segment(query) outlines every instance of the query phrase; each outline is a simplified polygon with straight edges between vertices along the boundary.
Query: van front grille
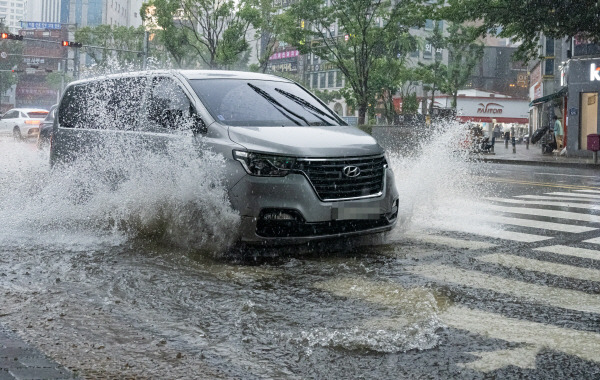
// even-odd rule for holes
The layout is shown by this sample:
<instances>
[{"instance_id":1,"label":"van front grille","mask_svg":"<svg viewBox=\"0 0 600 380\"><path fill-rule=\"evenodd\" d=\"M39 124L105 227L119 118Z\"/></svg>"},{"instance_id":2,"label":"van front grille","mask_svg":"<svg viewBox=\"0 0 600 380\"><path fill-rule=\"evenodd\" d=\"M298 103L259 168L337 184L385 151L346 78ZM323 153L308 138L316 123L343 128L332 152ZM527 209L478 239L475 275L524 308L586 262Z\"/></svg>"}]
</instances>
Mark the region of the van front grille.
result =
<instances>
[{"instance_id":1,"label":"van front grille","mask_svg":"<svg viewBox=\"0 0 600 380\"><path fill-rule=\"evenodd\" d=\"M387 164L384 156L370 156L366 157L333 159L312 159L306 158L298 159L294 169L304 174L309 180L319 198L324 201L364 198L382 195L385 171Z\"/></svg>"}]
</instances>

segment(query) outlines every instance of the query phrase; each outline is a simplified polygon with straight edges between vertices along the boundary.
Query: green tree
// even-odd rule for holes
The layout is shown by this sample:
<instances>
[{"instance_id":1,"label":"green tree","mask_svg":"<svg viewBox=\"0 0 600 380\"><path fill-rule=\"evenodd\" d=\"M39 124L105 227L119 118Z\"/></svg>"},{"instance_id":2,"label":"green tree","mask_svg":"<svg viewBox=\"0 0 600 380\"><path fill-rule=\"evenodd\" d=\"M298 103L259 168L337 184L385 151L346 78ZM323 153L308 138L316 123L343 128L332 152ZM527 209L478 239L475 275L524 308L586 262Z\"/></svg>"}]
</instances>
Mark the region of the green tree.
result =
<instances>
[{"instance_id":1,"label":"green tree","mask_svg":"<svg viewBox=\"0 0 600 380\"><path fill-rule=\"evenodd\" d=\"M157 56L162 57L162 54L156 54L156 52L165 52L174 62L176 67L183 68L193 66L193 55L188 45L188 31L180 27L178 23L174 22L173 17L178 11L179 5L177 2L168 0L151 0L142 5L140 12L143 22L151 30L152 44L149 45L154 47L152 57ZM158 61L166 61L163 58Z\"/></svg>"},{"instance_id":2,"label":"green tree","mask_svg":"<svg viewBox=\"0 0 600 380\"><path fill-rule=\"evenodd\" d=\"M302 54L313 53L325 61L332 63L344 75L347 88L342 92L348 104L356 104L359 114L359 123L364 124L367 110L380 89L373 79L372 75L378 60L386 51L385 46L389 45L391 36L399 36L407 32L410 27L422 25L426 17L425 13L429 8L425 0L405 0L392 2L388 0L330 0L326 6L322 0L304 0L293 4L279 18L283 31L284 41L298 47Z\"/></svg>"},{"instance_id":3,"label":"green tree","mask_svg":"<svg viewBox=\"0 0 600 380\"><path fill-rule=\"evenodd\" d=\"M597 0L455 0L446 0L447 6L440 7L440 18L451 20L461 23L467 21L477 21L479 25L479 33L483 35L489 32L521 42L514 58L526 60L537 57L540 34L557 39L568 37L579 36L595 41L600 41L600 24L599 20L600 4Z\"/></svg>"},{"instance_id":4,"label":"green tree","mask_svg":"<svg viewBox=\"0 0 600 380\"><path fill-rule=\"evenodd\" d=\"M373 86L378 89L375 95L375 99L370 99L370 104L381 104L382 113L388 124L393 124L397 113L393 101L394 94L397 94L404 85L412 80L414 73L411 69L407 67L408 59L408 54L416 49L418 44L418 39L414 36L407 32L397 35L391 35L386 38L387 44L381 47L384 51L375 62L372 72L372 78Z\"/></svg>"},{"instance_id":5,"label":"green tree","mask_svg":"<svg viewBox=\"0 0 600 380\"><path fill-rule=\"evenodd\" d=\"M247 0L237 1L229 0L215 2L211 0L152 0L157 26L163 29L163 39L169 52L175 57L183 57L182 49L193 50L195 56L208 68L231 68L248 59L249 45L247 39L248 31L253 21L258 18L256 5ZM179 59L179 64L183 63L183 59ZM149 8L144 6L143 11Z\"/></svg>"},{"instance_id":6,"label":"green tree","mask_svg":"<svg viewBox=\"0 0 600 380\"><path fill-rule=\"evenodd\" d=\"M480 63L483 56L483 44L477 42L478 32L475 27L462 25L455 23L450 23L448 27L448 35L445 42L449 55L449 62L446 70L445 81L441 85L441 90L452 95L452 107L456 110L458 91L464 87L471 77L473 73L473 69Z\"/></svg>"},{"instance_id":7,"label":"green tree","mask_svg":"<svg viewBox=\"0 0 600 380\"><path fill-rule=\"evenodd\" d=\"M6 53L6 58L0 58L0 110L2 110L2 103L1 101L4 94L11 86L17 83L18 79L18 75L10 71L22 61L22 52L23 46L22 42L14 40L0 40L0 52ZM0 19L0 32L8 32L8 28L2 23L2 19Z\"/></svg>"},{"instance_id":8,"label":"green tree","mask_svg":"<svg viewBox=\"0 0 600 380\"><path fill-rule=\"evenodd\" d=\"M143 58L138 52L142 52L145 35L145 29L141 26L137 28L120 26L104 25L100 25L93 27L85 27L78 29L75 33L75 40L89 46L82 49L95 63L101 67L106 67L112 59L116 59L118 63L125 67L133 64L141 67Z\"/></svg>"}]
</instances>

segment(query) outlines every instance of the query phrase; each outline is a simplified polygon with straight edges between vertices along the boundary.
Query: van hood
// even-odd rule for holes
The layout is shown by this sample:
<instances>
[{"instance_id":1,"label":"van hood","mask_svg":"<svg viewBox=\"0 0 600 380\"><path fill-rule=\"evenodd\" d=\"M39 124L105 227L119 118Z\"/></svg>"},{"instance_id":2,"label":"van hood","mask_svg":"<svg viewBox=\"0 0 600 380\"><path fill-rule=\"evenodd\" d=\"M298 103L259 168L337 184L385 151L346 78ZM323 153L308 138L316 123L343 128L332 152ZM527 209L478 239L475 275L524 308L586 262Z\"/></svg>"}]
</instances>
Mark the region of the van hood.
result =
<instances>
[{"instance_id":1,"label":"van hood","mask_svg":"<svg viewBox=\"0 0 600 380\"><path fill-rule=\"evenodd\" d=\"M357 128L349 126L304 127L233 127L229 126L229 135L231 140L243 146L248 150L300 157L345 157L375 155L382 154L383 150L373 137Z\"/></svg>"}]
</instances>

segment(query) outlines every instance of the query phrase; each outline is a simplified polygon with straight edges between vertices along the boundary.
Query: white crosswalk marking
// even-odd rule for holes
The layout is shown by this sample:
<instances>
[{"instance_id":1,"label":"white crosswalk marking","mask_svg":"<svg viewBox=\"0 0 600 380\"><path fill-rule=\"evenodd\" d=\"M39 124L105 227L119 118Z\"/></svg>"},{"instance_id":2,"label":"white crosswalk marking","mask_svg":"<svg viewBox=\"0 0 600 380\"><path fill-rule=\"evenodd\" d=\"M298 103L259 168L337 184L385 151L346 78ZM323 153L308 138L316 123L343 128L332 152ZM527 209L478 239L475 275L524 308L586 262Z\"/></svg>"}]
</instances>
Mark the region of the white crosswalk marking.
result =
<instances>
[{"instance_id":1,"label":"white crosswalk marking","mask_svg":"<svg viewBox=\"0 0 600 380\"><path fill-rule=\"evenodd\" d=\"M461 269L445 265L426 264L407 268L408 272L437 281L447 282L469 287L489 290L518 297L524 298L529 302L546 304L551 306L593 313L600 313L600 296L572 290L548 287L516 280L512 280L471 270Z\"/></svg>"},{"instance_id":2,"label":"white crosswalk marking","mask_svg":"<svg viewBox=\"0 0 600 380\"><path fill-rule=\"evenodd\" d=\"M455 329L467 331L489 338L516 343L523 343L527 345L511 350L472 352L481 359L463 365L483 372L487 372L510 365L514 365L524 368L535 368L535 357L540 350L547 349L573 355L589 361L600 362L600 334L507 317L497 314L456 305L446 307L424 288L407 288L391 282L370 281L363 278L338 278L316 283L315 287L332 293L338 296L359 299L393 308L397 317L387 320L379 318L365 321L363 325L391 329L410 325L419 320L423 320L435 315L444 324ZM443 272L445 268L437 267L437 271ZM406 308L407 303L414 307Z\"/></svg>"},{"instance_id":3,"label":"white crosswalk marking","mask_svg":"<svg viewBox=\"0 0 600 380\"><path fill-rule=\"evenodd\" d=\"M510 268L517 268L530 271L540 272L557 276L561 276L588 281L600 281L600 271L598 270L567 265L537 260L514 255L502 254L491 254L477 257L477 259L484 262L496 264Z\"/></svg>"},{"instance_id":4,"label":"white crosswalk marking","mask_svg":"<svg viewBox=\"0 0 600 380\"><path fill-rule=\"evenodd\" d=\"M469 240L465 240L436 235L429 235L431 234L412 232L412 231L401 236L403 237L412 240L420 241L420 242L433 244L446 246L459 249L467 249L471 250L484 249L491 248L497 246L494 244L485 242Z\"/></svg>"},{"instance_id":5,"label":"white crosswalk marking","mask_svg":"<svg viewBox=\"0 0 600 380\"><path fill-rule=\"evenodd\" d=\"M456 224L447 224L442 227L443 230L448 231L468 233L497 239L502 239L512 241L529 243L542 241L552 239L552 237L523 233L510 231L510 232L499 230L493 230L489 229L481 230L468 226L464 226Z\"/></svg>"},{"instance_id":6,"label":"white crosswalk marking","mask_svg":"<svg viewBox=\"0 0 600 380\"><path fill-rule=\"evenodd\" d=\"M600 334L543 324L539 323L504 317L497 314L456 306L452 306L445 312L440 314L440 320L449 326L474 333L494 339L499 339L513 342L526 343L576 356L588 361L600 362Z\"/></svg>"},{"instance_id":7,"label":"white crosswalk marking","mask_svg":"<svg viewBox=\"0 0 600 380\"><path fill-rule=\"evenodd\" d=\"M600 200L600 194L586 194L580 193L560 192L550 192L552 193L547 193L545 194L551 195L555 195L572 197L581 198L596 199Z\"/></svg>"},{"instance_id":8,"label":"white crosswalk marking","mask_svg":"<svg viewBox=\"0 0 600 380\"><path fill-rule=\"evenodd\" d=\"M592 215L573 212L549 210L521 207L504 206L492 204L490 205L482 206L489 210L517 214L521 214L557 218L590 222L600 223L600 215Z\"/></svg>"},{"instance_id":9,"label":"white crosswalk marking","mask_svg":"<svg viewBox=\"0 0 600 380\"><path fill-rule=\"evenodd\" d=\"M560 197L556 196L534 195L519 195L514 197L517 198L532 199L545 200L560 201L579 202L584 204L587 203L591 203L595 201L591 199L582 198Z\"/></svg>"},{"instance_id":10,"label":"white crosswalk marking","mask_svg":"<svg viewBox=\"0 0 600 380\"><path fill-rule=\"evenodd\" d=\"M574 190L577 192L589 193L600 194L600 190Z\"/></svg>"},{"instance_id":11,"label":"white crosswalk marking","mask_svg":"<svg viewBox=\"0 0 600 380\"><path fill-rule=\"evenodd\" d=\"M485 198L491 201L505 203L523 205L531 205L552 206L573 208L591 210L600 210L600 205L596 204L583 203L573 202L551 201L546 201L542 200L538 201L533 201L517 199L501 198L491 197Z\"/></svg>"},{"instance_id":12,"label":"white crosswalk marking","mask_svg":"<svg viewBox=\"0 0 600 380\"><path fill-rule=\"evenodd\" d=\"M596 238L594 238L586 240L583 241L583 242L595 244L600 244L600 237Z\"/></svg>"},{"instance_id":13,"label":"white crosswalk marking","mask_svg":"<svg viewBox=\"0 0 600 380\"><path fill-rule=\"evenodd\" d=\"M600 260L600 251L581 248L572 247L561 245L555 245L551 246L535 248L534 250L553 253L557 254L591 259Z\"/></svg>"},{"instance_id":14,"label":"white crosswalk marking","mask_svg":"<svg viewBox=\"0 0 600 380\"><path fill-rule=\"evenodd\" d=\"M506 217L498 215L488 215L485 220L486 222L497 223L542 229L572 233L581 233L599 229L595 228L550 222Z\"/></svg>"}]
</instances>

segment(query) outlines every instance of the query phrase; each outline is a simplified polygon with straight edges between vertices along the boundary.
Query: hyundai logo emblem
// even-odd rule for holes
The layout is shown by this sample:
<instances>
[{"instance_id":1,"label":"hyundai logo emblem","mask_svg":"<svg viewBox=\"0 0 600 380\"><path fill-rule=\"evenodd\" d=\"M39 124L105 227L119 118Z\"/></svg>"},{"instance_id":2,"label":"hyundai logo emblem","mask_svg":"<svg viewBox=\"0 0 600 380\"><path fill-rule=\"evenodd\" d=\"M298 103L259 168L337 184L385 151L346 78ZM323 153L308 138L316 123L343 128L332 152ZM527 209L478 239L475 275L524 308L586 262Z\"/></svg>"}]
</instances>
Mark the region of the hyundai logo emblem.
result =
<instances>
[{"instance_id":1,"label":"hyundai logo emblem","mask_svg":"<svg viewBox=\"0 0 600 380\"><path fill-rule=\"evenodd\" d=\"M356 166L347 166L342 169L342 173L347 177L352 178L359 176L361 171L360 172L360 168Z\"/></svg>"}]
</instances>

